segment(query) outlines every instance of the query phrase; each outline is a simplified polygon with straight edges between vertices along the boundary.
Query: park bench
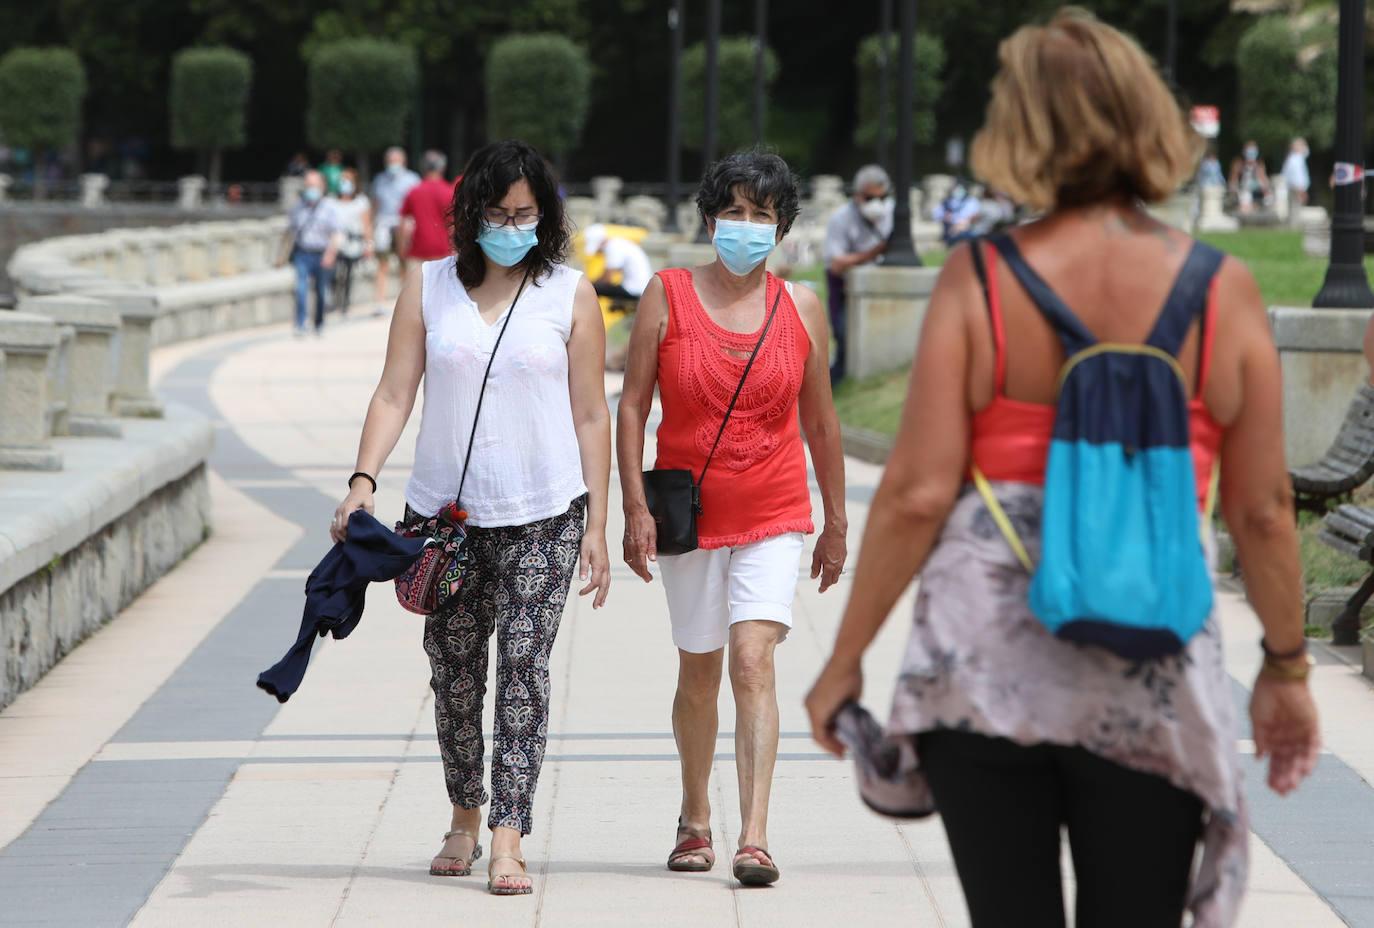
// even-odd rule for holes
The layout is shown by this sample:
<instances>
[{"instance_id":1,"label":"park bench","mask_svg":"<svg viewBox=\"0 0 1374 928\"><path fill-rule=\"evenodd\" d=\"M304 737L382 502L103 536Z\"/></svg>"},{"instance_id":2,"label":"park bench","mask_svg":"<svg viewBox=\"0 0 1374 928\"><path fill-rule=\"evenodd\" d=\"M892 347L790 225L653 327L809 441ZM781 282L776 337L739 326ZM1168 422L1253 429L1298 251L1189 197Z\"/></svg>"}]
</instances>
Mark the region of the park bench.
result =
<instances>
[{"instance_id":1,"label":"park bench","mask_svg":"<svg viewBox=\"0 0 1374 928\"><path fill-rule=\"evenodd\" d=\"M1352 504L1343 504L1325 515L1322 526L1318 531L1318 540L1332 549L1364 562L1374 568L1374 509ZM1359 618L1361 610L1374 593L1374 569L1349 599L1332 626L1333 644L1358 644Z\"/></svg>"},{"instance_id":2,"label":"park bench","mask_svg":"<svg viewBox=\"0 0 1374 928\"><path fill-rule=\"evenodd\" d=\"M1313 464L1290 470L1296 508L1321 513L1327 512L1328 501L1346 496L1374 476L1374 387L1367 383L1362 384L1351 402L1343 422L1334 440L1320 460Z\"/></svg>"}]
</instances>

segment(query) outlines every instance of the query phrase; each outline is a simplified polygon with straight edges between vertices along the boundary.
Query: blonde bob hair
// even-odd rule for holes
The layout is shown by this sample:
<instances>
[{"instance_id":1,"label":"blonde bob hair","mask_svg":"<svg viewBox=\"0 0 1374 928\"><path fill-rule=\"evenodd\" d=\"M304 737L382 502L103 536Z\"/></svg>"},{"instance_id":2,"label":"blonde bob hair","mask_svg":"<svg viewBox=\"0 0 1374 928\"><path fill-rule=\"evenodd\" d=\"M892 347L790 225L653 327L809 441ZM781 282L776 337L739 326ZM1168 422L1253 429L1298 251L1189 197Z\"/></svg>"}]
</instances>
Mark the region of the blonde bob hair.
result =
<instances>
[{"instance_id":1,"label":"blonde bob hair","mask_svg":"<svg viewBox=\"0 0 1374 928\"><path fill-rule=\"evenodd\" d=\"M988 184L1024 204L1043 211L1123 197L1155 203L1168 197L1194 172L1204 144L1187 123L1177 103L1150 60L1134 40L1077 7L1062 8L1046 26L1024 26L999 45L1001 68L991 84L992 96L983 126L971 145L971 168Z\"/></svg>"}]
</instances>

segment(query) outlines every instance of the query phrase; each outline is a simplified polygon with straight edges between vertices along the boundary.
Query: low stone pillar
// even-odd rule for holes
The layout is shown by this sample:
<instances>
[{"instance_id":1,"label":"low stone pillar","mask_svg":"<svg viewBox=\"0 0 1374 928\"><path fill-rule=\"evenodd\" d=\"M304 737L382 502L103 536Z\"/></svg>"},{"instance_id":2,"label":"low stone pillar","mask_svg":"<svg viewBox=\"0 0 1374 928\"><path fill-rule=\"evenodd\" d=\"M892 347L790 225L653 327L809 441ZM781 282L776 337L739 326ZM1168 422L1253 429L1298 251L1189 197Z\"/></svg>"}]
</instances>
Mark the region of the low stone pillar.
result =
<instances>
[{"instance_id":1,"label":"low stone pillar","mask_svg":"<svg viewBox=\"0 0 1374 928\"><path fill-rule=\"evenodd\" d=\"M35 296L59 293L78 283L92 281L101 281L107 279L99 271L82 269L64 260L55 258L48 260L37 260L26 262L17 274L11 274L20 296L30 295Z\"/></svg>"},{"instance_id":2,"label":"low stone pillar","mask_svg":"<svg viewBox=\"0 0 1374 928\"><path fill-rule=\"evenodd\" d=\"M678 225L682 235L686 236L689 240L695 236L702 222L698 209L694 200L690 199L684 199L677 205L676 214Z\"/></svg>"},{"instance_id":3,"label":"low stone pillar","mask_svg":"<svg viewBox=\"0 0 1374 928\"><path fill-rule=\"evenodd\" d=\"M689 268L710 263L717 259L713 244L708 243L699 243L689 240L669 245L667 252L667 262L665 266L673 268L682 267Z\"/></svg>"},{"instance_id":4,"label":"low stone pillar","mask_svg":"<svg viewBox=\"0 0 1374 928\"><path fill-rule=\"evenodd\" d=\"M71 327L75 333L67 384L69 434L79 436L121 437L123 428L112 416L115 374L118 369L120 317L116 309L108 302L75 293L26 298L20 301L19 311L52 319L58 325Z\"/></svg>"},{"instance_id":5,"label":"low stone pillar","mask_svg":"<svg viewBox=\"0 0 1374 928\"><path fill-rule=\"evenodd\" d=\"M1307 206L1297 210L1297 224L1303 229L1303 250L1308 257L1328 258L1330 254L1330 220L1325 208L1318 206Z\"/></svg>"},{"instance_id":6,"label":"low stone pillar","mask_svg":"<svg viewBox=\"0 0 1374 928\"><path fill-rule=\"evenodd\" d=\"M668 265L670 249L675 245L681 243L682 239L679 235L660 232L650 232L639 244L648 257L652 268L655 272L672 265Z\"/></svg>"},{"instance_id":7,"label":"low stone pillar","mask_svg":"<svg viewBox=\"0 0 1374 928\"><path fill-rule=\"evenodd\" d=\"M178 186L178 207L184 210L198 210L203 204L203 196L207 180L200 174L180 177L177 182Z\"/></svg>"},{"instance_id":8,"label":"low stone pillar","mask_svg":"<svg viewBox=\"0 0 1374 928\"><path fill-rule=\"evenodd\" d=\"M9 174L0 173L0 204L9 203L10 199L8 192L9 187L12 185L12 178Z\"/></svg>"},{"instance_id":9,"label":"low stone pillar","mask_svg":"<svg viewBox=\"0 0 1374 928\"><path fill-rule=\"evenodd\" d=\"M1363 334L1373 311L1347 309L1270 307L1269 318L1281 360L1286 462L1290 468L1313 463L1320 458L1338 432L1351 398L1371 373L1362 353Z\"/></svg>"},{"instance_id":10,"label":"low stone pillar","mask_svg":"<svg viewBox=\"0 0 1374 928\"><path fill-rule=\"evenodd\" d=\"M924 178L922 184L926 206L932 209L946 199L955 184L955 179L952 175L938 174L931 174Z\"/></svg>"},{"instance_id":11,"label":"low stone pillar","mask_svg":"<svg viewBox=\"0 0 1374 928\"><path fill-rule=\"evenodd\" d=\"M923 267L887 267L880 265L866 265L852 269L847 276L847 347L845 363L848 377L861 378L906 367L913 360L926 307L940 269Z\"/></svg>"},{"instance_id":12,"label":"low stone pillar","mask_svg":"<svg viewBox=\"0 0 1374 928\"><path fill-rule=\"evenodd\" d=\"M822 174L813 176L810 183L811 197L815 199L838 198L842 200L845 198L844 179L837 175Z\"/></svg>"},{"instance_id":13,"label":"low stone pillar","mask_svg":"<svg viewBox=\"0 0 1374 928\"><path fill-rule=\"evenodd\" d=\"M624 206L626 217L631 223L641 226L652 232L657 232L661 230L668 210L660 199L649 196L634 196L626 199Z\"/></svg>"},{"instance_id":14,"label":"low stone pillar","mask_svg":"<svg viewBox=\"0 0 1374 928\"><path fill-rule=\"evenodd\" d=\"M81 202L83 207L91 208L100 207L106 205L105 191L109 183L109 176L98 173L87 173L79 176Z\"/></svg>"},{"instance_id":15,"label":"low stone pillar","mask_svg":"<svg viewBox=\"0 0 1374 928\"><path fill-rule=\"evenodd\" d=\"M0 369L0 468L50 470L61 469L61 455L51 448L55 395L55 386L50 378L52 358L59 344L57 325L49 318L21 312L0 312L0 353L4 359Z\"/></svg>"},{"instance_id":16,"label":"low stone pillar","mask_svg":"<svg viewBox=\"0 0 1374 928\"><path fill-rule=\"evenodd\" d=\"M138 239L146 265L145 280L153 286L163 286L177 282L177 268L170 233L162 229L148 229L140 232Z\"/></svg>"},{"instance_id":17,"label":"low stone pillar","mask_svg":"<svg viewBox=\"0 0 1374 928\"><path fill-rule=\"evenodd\" d=\"M155 293L144 287L115 283L79 288L81 295L104 301L114 307L120 318L119 347L114 383L114 413L127 417L162 418L164 410L163 404L151 391L149 361L152 344L152 327L161 312Z\"/></svg>"},{"instance_id":18,"label":"low stone pillar","mask_svg":"<svg viewBox=\"0 0 1374 928\"><path fill-rule=\"evenodd\" d=\"M622 178L615 176L599 176L591 178L591 185L596 206L596 217L598 222L611 222L616 220L619 208L619 198L623 183Z\"/></svg>"},{"instance_id":19,"label":"low stone pillar","mask_svg":"<svg viewBox=\"0 0 1374 928\"><path fill-rule=\"evenodd\" d=\"M1290 217L1290 193L1287 182L1282 175L1271 177L1273 197L1273 211L1281 223L1288 224Z\"/></svg>"},{"instance_id":20,"label":"low stone pillar","mask_svg":"<svg viewBox=\"0 0 1374 928\"><path fill-rule=\"evenodd\" d=\"M303 177L297 176L285 176L280 178L278 182L279 190L279 206L284 210L288 210L299 200L301 191L303 187Z\"/></svg>"},{"instance_id":21,"label":"low stone pillar","mask_svg":"<svg viewBox=\"0 0 1374 928\"><path fill-rule=\"evenodd\" d=\"M200 224L169 227L166 233L172 248L176 281L198 281L208 279L210 275L209 264L209 236L204 226Z\"/></svg>"},{"instance_id":22,"label":"low stone pillar","mask_svg":"<svg viewBox=\"0 0 1374 928\"><path fill-rule=\"evenodd\" d=\"M1225 188L1217 185L1209 185L1200 187L1200 199L1199 212L1196 225L1198 232L1227 232L1236 231L1239 227L1239 223L1234 217L1226 215L1224 211Z\"/></svg>"}]
</instances>

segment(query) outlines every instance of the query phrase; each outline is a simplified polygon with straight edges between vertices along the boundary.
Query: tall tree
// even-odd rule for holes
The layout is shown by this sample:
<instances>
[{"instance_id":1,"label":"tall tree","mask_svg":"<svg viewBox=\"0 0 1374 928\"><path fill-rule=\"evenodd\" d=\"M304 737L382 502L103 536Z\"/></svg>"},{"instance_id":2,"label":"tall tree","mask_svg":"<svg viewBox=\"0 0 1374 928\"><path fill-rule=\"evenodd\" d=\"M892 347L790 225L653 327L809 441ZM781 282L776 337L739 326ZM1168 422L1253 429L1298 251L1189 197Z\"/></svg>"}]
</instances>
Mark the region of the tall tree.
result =
<instances>
[{"instance_id":1,"label":"tall tree","mask_svg":"<svg viewBox=\"0 0 1374 928\"><path fill-rule=\"evenodd\" d=\"M85 71L76 54L68 48L50 47L40 48L22 47L13 49L0 59L0 131L9 144L31 150L37 156L46 151L66 147L76 142L80 125L81 103L86 91ZM41 199L44 194L42 157L35 157L35 195Z\"/></svg>"},{"instance_id":2,"label":"tall tree","mask_svg":"<svg viewBox=\"0 0 1374 928\"><path fill-rule=\"evenodd\" d=\"M1245 32L1239 43L1236 59L1239 95L1239 128L1245 137L1254 139L1263 154L1272 159L1286 152L1292 137L1307 136L1313 148L1328 148L1334 140L1337 70L1335 48L1309 48L1305 63L1300 55L1299 36L1292 21L1282 16L1265 16Z\"/></svg>"},{"instance_id":3,"label":"tall tree","mask_svg":"<svg viewBox=\"0 0 1374 928\"><path fill-rule=\"evenodd\" d=\"M917 32L915 36L912 79L913 100L912 119L912 139L919 146L935 140L936 124L934 109L939 100L942 87L940 76L945 64L944 47L938 38L926 32ZM867 36L860 44L854 61L858 76L857 111L858 120L854 133L854 140L859 146L872 147L876 140L878 121L880 51L882 46L882 35ZM888 88L886 137L891 140L896 138L897 98L896 77L899 41L895 33L887 38Z\"/></svg>"},{"instance_id":4,"label":"tall tree","mask_svg":"<svg viewBox=\"0 0 1374 928\"><path fill-rule=\"evenodd\" d=\"M397 43L373 39L351 39L319 46L310 59L309 82L309 103L306 115L307 133L313 144L324 147L354 151L363 183L368 179L368 152L401 142L411 108L417 76L415 53L408 47Z\"/></svg>"},{"instance_id":5,"label":"tall tree","mask_svg":"<svg viewBox=\"0 0 1374 928\"><path fill-rule=\"evenodd\" d=\"M217 191L220 185L222 153L224 149L241 147L245 142L246 104L252 79L252 61L247 55L233 49L221 46L184 49L173 58L169 99L172 146L178 149L193 149L209 153L209 182L211 191Z\"/></svg>"},{"instance_id":6,"label":"tall tree","mask_svg":"<svg viewBox=\"0 0 1374 928\"><path fill-rule=\"evenodd\" d=\"M522 139L558 161L580 140L588 112L591 74L587 52L582 46L561 35L550 33L508 35L493 45L487 59L485 79L489 134L491 138L514 137Z\"/></svg>"}]
</instances>

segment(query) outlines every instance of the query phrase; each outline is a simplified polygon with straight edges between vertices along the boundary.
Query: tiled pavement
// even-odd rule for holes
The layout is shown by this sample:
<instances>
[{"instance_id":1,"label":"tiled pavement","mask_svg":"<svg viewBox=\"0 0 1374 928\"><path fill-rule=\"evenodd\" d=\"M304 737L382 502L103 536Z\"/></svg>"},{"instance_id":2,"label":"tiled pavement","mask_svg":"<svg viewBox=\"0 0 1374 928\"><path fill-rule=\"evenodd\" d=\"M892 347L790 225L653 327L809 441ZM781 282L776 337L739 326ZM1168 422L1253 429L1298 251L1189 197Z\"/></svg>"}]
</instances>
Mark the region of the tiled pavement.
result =
<instances>
[{"instance_id":1,"label":"tiled pavement","mask_svg":"<svg viewBox=\"0 0 1374 928\"><path fill-rule=\"evenodd\" d=\"M155 359L159 393L211 416L218 426L212 486L216 532L207 543L0 715L0 925L139 926L380 924L593 925L967 925L967 917L938 822L898 824L867 814L854 795L848 767L823 755L807 736L801 699L833 636L847 581L822 597L804 577L795 604L796 628L778 654L782 730L769 840L785 876L770 890L740 890L723 865L738 829L728 686L721 696L722 731L713 782L715 838L723 863L704 876L664 871L678 801L677 768L669 721L675 663L660 589L617 567L607 608L570 603L555 650L551 741L536 803L537 825L524 847L537 883L532 897L490 898L479 871L467 879L430 878L424 868L448 822L418 622L375 587L364 622L348 641L322 641L301 691L282 707L252 684L295 637L304 576L329 546L325 530L352 462L363 412L380 369L386 321L364 317L334 325L321 339L295 340L282 327L161 349ZM1284 801L1263 790L1257 767L1249 775L1255 829L1251 886L1241 926L1374 925L1374 693L1345 654L1325 650L1313 683L1324 712L1328 751L1311 783ZM1251 680L1257 664L1256 623L1239 595L1222 594L1232 675ZM867 662L868 705L885 707L904 637L905 599ZM380 479L379 513L385 521L400 507L415 434L407 430ZM879 469L850 459L847 464L852 548L856 550ZM621 533L613 483L610 540Z\"/></svg>"}]
</instances>

